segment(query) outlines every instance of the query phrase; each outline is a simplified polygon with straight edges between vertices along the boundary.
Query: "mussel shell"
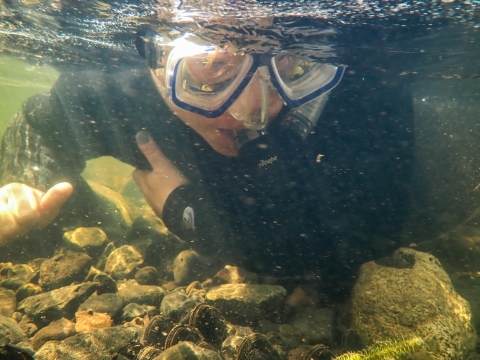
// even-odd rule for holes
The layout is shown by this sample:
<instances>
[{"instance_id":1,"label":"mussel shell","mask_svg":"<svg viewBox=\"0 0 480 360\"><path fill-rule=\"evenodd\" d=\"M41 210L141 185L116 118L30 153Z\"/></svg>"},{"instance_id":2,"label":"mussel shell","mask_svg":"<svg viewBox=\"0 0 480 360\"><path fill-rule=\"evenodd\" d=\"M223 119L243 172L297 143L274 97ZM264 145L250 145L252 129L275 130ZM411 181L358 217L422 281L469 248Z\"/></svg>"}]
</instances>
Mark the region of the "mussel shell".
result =
<instances>
[{"instance_id":1,"label":"mussel shell","mask_svg":"<svg viewBox=\"0 0 480 360\"><path fill-rule=\"evenodd\" d=\"M136 360L152 360L160 354L163 351L155 347L150 346L146 346L139 352L136 358Z\"/></svg>"},{"instance_id":2,"label":"mussel shell","mask_svg":"<svg viewBox=\"0 0 480 360\"><path fill-rule=\"evenodd\" d=\"M171 320L161 315L157 315L151 319L146 328L143 337L143 344L147 346L153 346L162 349L165 347L165 343L168 335L175 325Z\"/></svg>"},{"instance_id":3,"label":"mussel shell","mask_svg":"<svg viewBox=\"0 0 480 360\"><path fill-rule=\"evenodd\" d=\"M267 359L272 360L280 360L280 356L271 344L267 341L266 337L260 334L256 333L250 335L246 337L244 341L240 347L238 353L237 360L263 360Z\"/></svg>"},{"instance_id":4,"label":"mussel shell","mask_svg":"<svg viewBox=\"0 0 480 360\"><path fill-rule=\"evenodd\" d=\"M188 341L194 343L194 344L200 342L203 338L199 331L189 326L183 325L175 325L169 333L165 342L165 348L171 347L183 341Z\"/></svg>"},{"instance_id":5,"label":"mussel shell","mask_svg":"<svg viewBox=\"0 0 480 360\"><path fill-rule=\"evenodd\" d=\"M303 360L329 360L334 358L335 356L328 348L328 347L322 344L321 344L313 346L305 355L304 354Z\"/></svg>"},{"instance_id":6,"label":"mussel shell","mask_svg":"<svg viewBox=\"0 0 480 360\"><path fill-rule=\"evenodd\" d=\"M205 304L198 304L192 311L189 322L190 326L198 329L203 336L205 340L218 346L225 340L228 335L227 323L218 309L212 306Z\"/></svg>"}]
</instances>

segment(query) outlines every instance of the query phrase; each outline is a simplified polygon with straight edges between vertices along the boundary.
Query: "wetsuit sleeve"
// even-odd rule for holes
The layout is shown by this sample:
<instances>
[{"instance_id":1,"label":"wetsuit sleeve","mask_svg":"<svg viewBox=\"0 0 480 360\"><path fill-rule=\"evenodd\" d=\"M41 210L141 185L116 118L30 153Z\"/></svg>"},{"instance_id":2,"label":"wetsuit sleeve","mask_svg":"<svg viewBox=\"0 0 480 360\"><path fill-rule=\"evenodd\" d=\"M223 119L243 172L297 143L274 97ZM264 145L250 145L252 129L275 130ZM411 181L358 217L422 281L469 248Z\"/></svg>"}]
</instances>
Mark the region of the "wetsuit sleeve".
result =
<instances>
[{"instance_id":1,"label":"wetsuit sleeve","mask_svg":"<svg viewBox=\"0 0 480 360\"><path fill-rule=\"evenodd\" d=\"M193 248L200 250L204 254L211 254L221 252L224 258L228 258L229 249L224 249L225 243L225 239L232 237L232 229L228 221L229 217L227 211L215 204L210 200L208 195L205 190L198 186L190 185L178 187L171 193L166 202L163 211L163 220L168 229L184 240L191 242Z\"/></svg>"}]
</instances>

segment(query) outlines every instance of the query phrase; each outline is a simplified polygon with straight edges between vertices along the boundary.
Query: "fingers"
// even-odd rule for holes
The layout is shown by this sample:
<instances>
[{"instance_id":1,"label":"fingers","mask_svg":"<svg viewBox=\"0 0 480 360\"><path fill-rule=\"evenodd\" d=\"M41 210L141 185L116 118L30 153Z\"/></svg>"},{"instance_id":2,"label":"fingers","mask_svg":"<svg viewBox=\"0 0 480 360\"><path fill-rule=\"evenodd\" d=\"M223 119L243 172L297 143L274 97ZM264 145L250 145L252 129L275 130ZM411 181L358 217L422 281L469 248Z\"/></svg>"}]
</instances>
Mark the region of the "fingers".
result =
<instances>
[{"instance_id":1,"label":"fingers","mask_svg":"<svg viewBox=\"0 0 480 360\"><path fill-rule=\"evenodd\" d=\"M57 215L61 207L71 194L73 190L72 184L66 183L61 183L54 186L45 193L23 184L16 183L12 183L0 188L0 243L4 243L18 236L26 234L33 226L44 226L50 223Z\"/></svg>"},{"instance_id":2,"label":"fingers","mask_svg":"<svg viewBox=\"0 0 480 360\"><path fill-rule=\"evenodd\" d=\"M61 207L68 199L71 195L73 191L73 186L69 183L64 182L55 185L47 191L40 201L39 206L39 211L40 215L39 224L43 226L48 224L55 219L59 212Z\"/></svg>"},{"instance_id":3,"label":"fingers","mask_svg":"<svg viewBox=\"0 0 480 360\"><path fill-rule=\"evenodd\" d=\"M168 165L169 161L166 157L160 150L156 144L146 131L141 131L137 133L136 138L137 144L139 148L148 160L154 171L157 169L161 169L167 165Z\"/></svg>"},{"instance_id":4,"label":"fingers","mask_svg":"<svg viewBox=\"0 0 480 360\"><path fill-rule=\"evenodd\" d=\"M0 244L5 239L14 235L19 232L19 226L8 206L8 203L0 202Z\"/></svg>"},{"instance_id":5,"label":"fingers","mask_svg":"<svg viewBox=\"0 0 480 360\"><path fill-rule=\"evenodd\" d=\"M5 186L0 189L0 242L4 242L15 236L26 234L31 227L37 222L40 217L38 210L38 203L43 193L37 190L22 184L17 183L13 183Z\"/></svg>"},{"instance_id":6,"label":"fingers","mask_svg":"<svg viewBox=\"0 0 480 360\"><path fill-rule=\"evenodd\" d=\"M37 222L39 218L38 207L38 203L43 193L26 185L17 183L13 183L6 187L4 193L6 197L4 200L7 204L10 213L18 223L28 225Z\"/></svg>"}]
</instances>

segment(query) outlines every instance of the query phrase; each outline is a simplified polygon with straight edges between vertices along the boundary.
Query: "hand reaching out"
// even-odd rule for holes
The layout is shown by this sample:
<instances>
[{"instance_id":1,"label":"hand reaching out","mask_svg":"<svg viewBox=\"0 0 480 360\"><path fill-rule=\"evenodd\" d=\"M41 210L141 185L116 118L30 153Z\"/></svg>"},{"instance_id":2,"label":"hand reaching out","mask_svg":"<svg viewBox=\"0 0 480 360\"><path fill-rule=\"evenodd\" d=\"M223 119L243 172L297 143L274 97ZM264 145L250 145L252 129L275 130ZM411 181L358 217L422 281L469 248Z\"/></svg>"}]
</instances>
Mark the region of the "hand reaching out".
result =
<instances>
[{"instance_id":1,"label":"hand reaching out","mask_svg":"<svg viewBox=\"0 0 480 360\"><path fill-rule=\"evenodd\" d=\"M34 227L40 227L45 226L52 222L59 212L60 208L70 196L73 190L72 184L66 183L60 183L52 187L45 193L20 183L11 183L0 188L0 245L9 242L17 236L25 235Z\"/></svg>"},{"instance_id":2,"label":"hand reaching out","mask_svg":"<svg viewBox=\"0 0 480 360\"><path fill-rule=\"evenodd\" d=\"M135 170L132 175L135 182L137 183L147 202L158 216L162 217L163 208L168 197L177 187L188 184L188 179L183 176L180 172L161 151L151 137L144 131L140 131L136 136L137 143L140 149L150 163L152 170Z\"/></svg>"}]
</instances>

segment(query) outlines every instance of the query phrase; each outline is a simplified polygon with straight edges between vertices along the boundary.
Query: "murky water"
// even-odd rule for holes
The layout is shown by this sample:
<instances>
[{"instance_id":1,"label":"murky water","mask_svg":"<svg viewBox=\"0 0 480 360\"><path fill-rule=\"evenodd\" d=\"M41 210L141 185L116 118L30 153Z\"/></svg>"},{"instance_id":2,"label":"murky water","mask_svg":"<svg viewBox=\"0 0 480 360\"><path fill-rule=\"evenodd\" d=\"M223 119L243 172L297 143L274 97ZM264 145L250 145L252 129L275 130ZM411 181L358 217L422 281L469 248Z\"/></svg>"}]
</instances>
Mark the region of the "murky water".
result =
<instances>
[{"instance_id":1,"label":"murky water","mask_svg":"<svg viewBox=\"0 0 480 360\"><path fill-rule=\"evenodd\" d=\"M352 1L341 2L241 1L191 1L176 2L0 1L0 132L3 136L0 158L0 317L0 356L30 356L37 352L37 359L171 359L175 358L248 359L404 358L459 359L478 357L476 329L480 326L480 159L480 108L479 1L404 2ZM206 43L223 47L198 75L191 71L179 88L210 94L226 90L205 76L222 56L239 57L287 52L311 61L346 67L343 79L330 93L323 111L302 139L288 120L298 105L287 107L289 92L273 81L262 94L257 76L226 108L227 118L193 114L192 98L166 97L174 83L161 81L170 73L153 75L146 64L160 64L165 44L189 32L198 36L190 48ZM265 133L246 132L241 114L252 110L260 97L270 112ZM298 87L316 86L319 76L304 76L304 62L294 71L305 81ZM63 187L50 199L43 194L62 181L73 185L73 195ZM276 78L271 66L264 76ZM157 143L160 153L147 147Z\"/></svg>"}]
</instances>

